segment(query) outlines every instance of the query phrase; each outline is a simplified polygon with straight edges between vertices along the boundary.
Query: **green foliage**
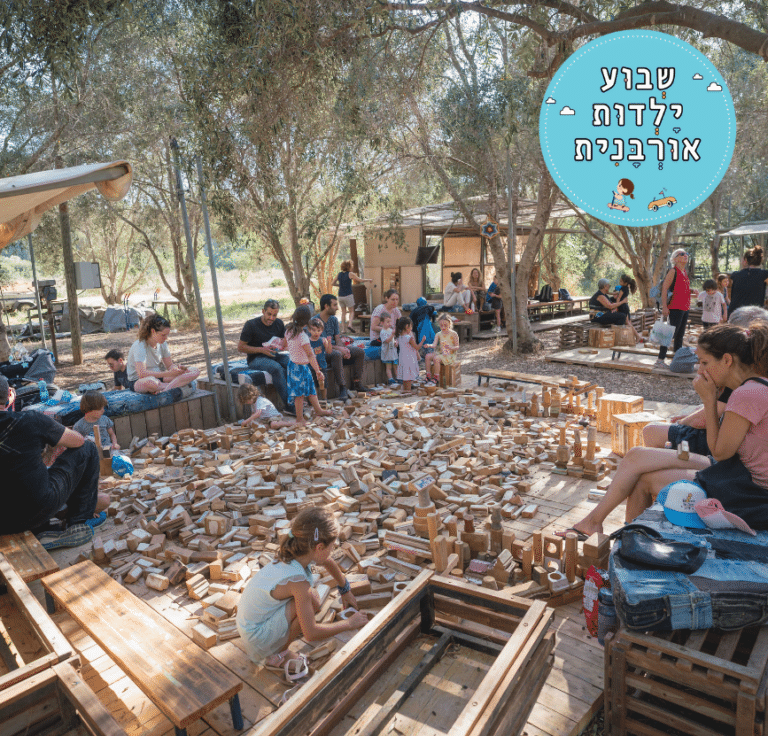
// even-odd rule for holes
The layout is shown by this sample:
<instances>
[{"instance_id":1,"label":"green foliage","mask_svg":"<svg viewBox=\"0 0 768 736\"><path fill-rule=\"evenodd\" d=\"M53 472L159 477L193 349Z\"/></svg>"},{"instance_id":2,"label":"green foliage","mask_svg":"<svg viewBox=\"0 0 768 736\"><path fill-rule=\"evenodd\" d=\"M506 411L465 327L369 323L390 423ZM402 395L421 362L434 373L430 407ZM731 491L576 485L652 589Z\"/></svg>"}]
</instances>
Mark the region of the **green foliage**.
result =
<instances>
[{"instance_id":1,"label":"green foliage","mask_svg":"<svg viewBox=\"0 0 768 736\"><path fill-rule=\"evenodd\" d=\"M281 288L285 286L285 282L281 279L273 279L270 283L270 287L273 288Z\"/></svg>"}]
</instances>

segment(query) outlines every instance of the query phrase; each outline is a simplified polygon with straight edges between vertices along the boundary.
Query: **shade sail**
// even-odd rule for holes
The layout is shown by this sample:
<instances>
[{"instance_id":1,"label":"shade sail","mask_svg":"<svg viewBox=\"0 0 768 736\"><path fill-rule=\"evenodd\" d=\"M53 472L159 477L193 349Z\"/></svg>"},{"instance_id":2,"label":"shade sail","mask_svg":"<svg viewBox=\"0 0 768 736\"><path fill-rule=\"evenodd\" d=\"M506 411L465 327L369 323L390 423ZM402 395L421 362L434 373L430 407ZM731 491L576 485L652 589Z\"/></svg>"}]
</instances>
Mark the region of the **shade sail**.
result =
<instances>
[{"instance_id":1,"label":"shade sail","mask_svg":"<svg viewBox=\"0 0 768 736\"><path fill-rule=\"evenodd\" d=\"M132 181L132 166L126 161L107 162L39 172L0 179L0 250L33 231L46 211L70 199L95 188L107 199L114 201L122 199L127 193Z\"/></svg>"},{"instance_id":2,"label":"shade sail","mask_svg":"<svg viewBox=\"0 0 768 736\"><path fill-rule=\"evenodd\" d=\"M723 233L720 237L734 237L759 235L768 233L768 221L755 221L742 223L729 231Z\"/></svg>"}]
</instances>

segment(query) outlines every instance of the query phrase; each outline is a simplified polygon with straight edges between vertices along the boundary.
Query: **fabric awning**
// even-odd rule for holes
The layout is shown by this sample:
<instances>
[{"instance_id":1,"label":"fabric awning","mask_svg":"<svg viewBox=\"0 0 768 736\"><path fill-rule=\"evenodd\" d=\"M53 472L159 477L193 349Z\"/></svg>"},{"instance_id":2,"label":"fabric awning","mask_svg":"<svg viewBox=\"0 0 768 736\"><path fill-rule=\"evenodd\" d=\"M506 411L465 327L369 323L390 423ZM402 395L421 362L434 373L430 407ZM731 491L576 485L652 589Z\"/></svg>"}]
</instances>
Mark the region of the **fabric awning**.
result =
<instances>
[{"instance_id":1,"label":"fabric awning","mask_svg":"<svg viewBox=\"0 0 768 736\"><path fill-rule=\"evenodd\" d=\"M76 196L95 188L107 199L113 201L120 200L128 193L132 180L132 167L126 160L106 163L86 165L27 174L0 180L0 250L33 231L46 211Z\"/></svg>"},{"instance_id":2,"label":"fabric awning","mask_svg":"<svg viewBox=\"0 0 768 736\"><path fill-rule=\"evenodd\" d=\"M768 221L754 221L740 224L734 228L726 232L722 233L721 237L738 237L759 235L764 234L768 234Z\"/></svg>"}]
</instances>

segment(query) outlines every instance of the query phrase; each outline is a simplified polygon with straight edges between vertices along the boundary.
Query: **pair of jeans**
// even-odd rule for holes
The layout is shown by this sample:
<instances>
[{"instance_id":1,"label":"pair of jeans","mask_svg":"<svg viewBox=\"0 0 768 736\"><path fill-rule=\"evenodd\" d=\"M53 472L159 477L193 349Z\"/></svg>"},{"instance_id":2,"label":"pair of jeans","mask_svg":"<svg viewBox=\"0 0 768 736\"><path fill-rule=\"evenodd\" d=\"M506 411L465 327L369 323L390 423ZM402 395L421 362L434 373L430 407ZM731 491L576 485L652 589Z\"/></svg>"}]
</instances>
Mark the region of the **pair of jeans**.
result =
<instances>
[{"instance_id":1,"label":"pair of jeans","mask_svg":"<svg viewBox=\"0 0 768 736\"><path fill-rule=\"evenodd\" d=\"M99 452L94 442L87 441L80 447L66 449L56 460L48 470L48 487L38 489L36 501L38 510L36 514L26 519L16 519L11 522L13 529L6 528L2 533L14 533L38 528L45 524L66 504L68 526L82 524L93 517L98 499L99 464Z\"/></svg>"},{"instance_id":2,"label":"pair of jeans","mask_svg":"<svg viewBox=\"0 0 768 736\"><path fill-rule=\"evenodd\" d=\"M277 352L273 359L260 354L252 355L248 361L248 367L254 370L266 372L270 374L274 386L282 402L285 407L289 406L287 384L287 370L290 360L288 354Z\"/></svg>"},{"instance_id":3,"label":"pair of jeans","mask_svg":"<svg viewBox=\"0 0 768 736\"><path fill-rule=\"evenodd\" d=\"M350 358L343 358L340 350L334 349L330 355L326 355L326 359L329 363L334 376L334 380L339 388L346 387L343 369L343 365L353 365L353 384L361 383L363 373L365 357L365 351L361 348L352 345L347 348L350 353Z\"/></svg>"},{"instance_id":4,"label":"pair of jeans","mask_svg":"<svg viewBox=\"0 0 768 736\"><path fill-rule=\"evenodd\" d=\"M669 309L669 323L676 327L673 338L673 345L675 352L682 347L684 334L686 329L688 317L688 310ZM662 345L659 350L658 359L664 360L666 356L668 348Z\"/></svg>"}]
</instances>

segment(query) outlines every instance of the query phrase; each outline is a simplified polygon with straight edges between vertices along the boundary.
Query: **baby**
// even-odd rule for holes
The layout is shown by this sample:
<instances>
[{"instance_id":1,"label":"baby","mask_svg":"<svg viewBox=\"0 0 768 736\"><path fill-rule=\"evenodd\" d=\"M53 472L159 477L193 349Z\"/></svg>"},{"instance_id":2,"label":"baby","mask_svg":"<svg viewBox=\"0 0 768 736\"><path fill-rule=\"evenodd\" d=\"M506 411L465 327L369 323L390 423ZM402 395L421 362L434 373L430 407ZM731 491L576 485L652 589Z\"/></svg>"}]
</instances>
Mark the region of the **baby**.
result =
<instances>
[{"instance_id":1,"label":"baby","mask_svg":"<svg viewBox=\"0 0 768 736\"><path fill-rule=\"evenodd\" d=\"M82 397L80 403L80 409L85 416L74 424L73 429L91 441L95 442L94 426L99 426L102 448L116 451L120 449L116 436L112 420L104 415L104 411L108 404L106 397L98 391L87 391Z\"/></svg>"},{"instance_id":2,"label":"baby","mask_svg":"<svg viewBox=\"0 0 768 736\"><path fill-rule=\"evenodd\" d=\"M261 395L258 389L251 384L246 383L240 386L237 393L238 400L243 406L247 405L251 407L251 415L243 421L243 425L247 426L252 424L259 420L265 422L270 428L274 429L292 426L296 423L295 420L284 418L271 401Z\"/></svg>"}]
</instances>

